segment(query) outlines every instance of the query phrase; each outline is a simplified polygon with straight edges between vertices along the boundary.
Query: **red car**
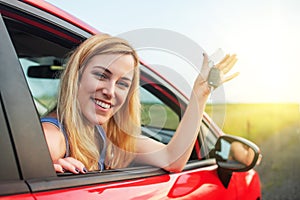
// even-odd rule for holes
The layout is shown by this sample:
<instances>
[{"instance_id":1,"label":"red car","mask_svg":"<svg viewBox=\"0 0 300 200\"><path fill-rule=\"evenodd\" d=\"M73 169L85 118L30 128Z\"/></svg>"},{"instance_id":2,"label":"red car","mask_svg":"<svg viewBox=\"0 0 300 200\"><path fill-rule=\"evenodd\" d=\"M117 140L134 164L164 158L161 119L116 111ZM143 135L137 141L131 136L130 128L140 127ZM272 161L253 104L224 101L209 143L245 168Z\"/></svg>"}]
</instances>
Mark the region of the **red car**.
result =
<instances>
[{"instance_id":1,"label":"red car","mask_svg":"<svg viewBox=\"0 0 300 200\"><path fill-rule=\"evenodd\" d=\"M0 171L0 199L92 199L230 199L256 200L261 199L261 189L259 176L253 168L260 156L260 151L256 145L245 139L224 134L209 117L205 114L193 152L183 171L179 173L170 173L155 167L132 164L127 168L90 172L86 174L76 175L69 173L57 174L54 169L39 119L55 109L59 80L57 75L63 68L66 55L84 40L98 31L61 10L41 0L0 0L0 61L0 152L1 156ZM162 75L158 68L154 71L146 63L140 63L141 79L141 91L143 110L143 134L164 143L168 143L178 124L188 102L185 92L180 90L175 87L177 83L170 81L170 77ZM231 158L228 153L235 143L241 144L254 154L249 163L245 164ZM149 114L154 108L155 121L160 122L160 116L165 117L166 123L161 123L149 122ZM167 114L161 115L155 111L157 106L163 109Z\"/></svg>"}]
</instances>

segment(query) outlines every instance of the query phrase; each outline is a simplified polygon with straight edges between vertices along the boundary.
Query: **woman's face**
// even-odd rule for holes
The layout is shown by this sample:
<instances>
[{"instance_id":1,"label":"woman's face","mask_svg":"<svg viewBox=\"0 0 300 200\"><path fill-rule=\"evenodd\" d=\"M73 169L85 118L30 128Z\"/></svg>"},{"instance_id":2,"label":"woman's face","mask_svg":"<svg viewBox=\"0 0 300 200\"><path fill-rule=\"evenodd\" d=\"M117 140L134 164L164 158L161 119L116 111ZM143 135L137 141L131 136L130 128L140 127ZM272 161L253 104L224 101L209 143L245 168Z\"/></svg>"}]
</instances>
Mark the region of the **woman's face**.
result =
<instances>
[{"instance_id":1,"label":"woman's face","mask_svg":"<svg viewBox=\"0 0 300 200\"><path fill-rule=\"evenodd\" d=\"M102 124L108 121L120 108L126 100L132 81L134 74L134 60L132 55L97 55L92 58L85 67L81 77L78 93L78 100L80 105L81 111L86 119L93 124Z\"/></svg>"}]
</instances>

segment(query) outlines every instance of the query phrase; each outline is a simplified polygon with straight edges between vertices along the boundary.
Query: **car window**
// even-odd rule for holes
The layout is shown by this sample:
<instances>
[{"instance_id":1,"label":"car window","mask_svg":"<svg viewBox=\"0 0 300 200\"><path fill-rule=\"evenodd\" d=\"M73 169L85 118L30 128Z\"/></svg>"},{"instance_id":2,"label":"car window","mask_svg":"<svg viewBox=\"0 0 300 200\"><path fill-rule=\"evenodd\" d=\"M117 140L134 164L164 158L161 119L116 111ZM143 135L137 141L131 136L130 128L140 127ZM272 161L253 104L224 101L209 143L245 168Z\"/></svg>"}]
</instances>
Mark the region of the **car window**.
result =
<instances>
[{"instance_id":1,"label":"car window","mask_svg":"<svg viewBox=\"0 0 300 200\"><path fill-rule=\"evenodd\" d=\"M47 66L47 65L55 67L55 63L57 60L57 58L52 56L48 56L46 57L29 57L19 58L22 67L25 74L26 79L32 94L37 110L40 116L44 116L50 112L56 107L59 83L59 79L40 78L34 77L31 76L27 73L30 68L37 66Z\"/></svg>"},{"instance_id":2,"label":"car window","mask_svg":"<svg viewBox=\"0 0 300 200\"><path fill-rule=\"evenodd\" d=\"M140 96L142 108L142 113L141 111L142 117L142 125L145 126L164 129L168 129L175 130L177 127L179 123L179 118L177 114L167 105L151 93L142 87L140 90Z\"/></svg>"},{"instance_id":3,"label":"car window","mask_svg":"<svg viewBox=\"0 0 300 200\"><path fill-rule=\"evenodd\" d=\"M200 132L198 136L198 138L200 145L201 157L202 159L209 158L210 158L209 152L210 153L213 148L214 150L214 146L217 140L217 137L212 130L208 124L204 123L203 122L200 128Z\"/></svg>"},{"instance_id":4,"label":"car window","mask_svg":"<svg viewBox=\"0 0 300 200\"><path fill-rule=\"evenodd\" d=\"M166 103L162 101L161 97L156 96L156 94L161 94L160 92L156 92L152 90L150 92L144 88L141 87L140 91L142 110L142 127L143 134L149 137L166 144L170 141L178 126L180 121L180 118L178 113ZM202 160L207 159L211 157L210 153L214 146L217 140L217 137L212 129L209 124L203 121L198 135L197 142L200 148L200 152L197 152L195 148L189 160Z\"/></svg>"},{"instance_id":5,"label":"car window","mask_svg":"<svg viewBox=\"0 0 300 200\"><path fill-rule=\"evenodd\" d=\"M179 117L175 111L170 108L167 104L163 102L155 95L144 88L140 86L140 91L141 107L142 105L141 112L141 119L143 134L149 137L165 144L169 142L173 135L179 123Z\"/></svg>"}]
</instances>

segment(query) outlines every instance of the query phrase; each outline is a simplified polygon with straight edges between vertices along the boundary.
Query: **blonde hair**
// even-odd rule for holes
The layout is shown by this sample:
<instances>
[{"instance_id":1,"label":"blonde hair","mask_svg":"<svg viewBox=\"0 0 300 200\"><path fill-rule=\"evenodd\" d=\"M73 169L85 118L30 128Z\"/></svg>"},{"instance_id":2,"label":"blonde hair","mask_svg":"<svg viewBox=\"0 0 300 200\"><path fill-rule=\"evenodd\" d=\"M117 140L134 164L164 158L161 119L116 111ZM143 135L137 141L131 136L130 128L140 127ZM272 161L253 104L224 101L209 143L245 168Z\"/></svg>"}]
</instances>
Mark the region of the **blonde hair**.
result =
<instances>
[{"instance_id":1,"label":"blonde hair","mask_svg":"<svg viewBox=\"0 0 300 200\"><path fill-rule=\"evenodd\" d=\"M101 34L93 36L82 43L74 52L70 57L65 70L62 75L58 103L58 118L63 125L69 139L70 149L70 156L81 161L85 165L88 170L98 170L98 161L100 157L100 153L94 139L96 133L95 126L88 123L82 115L80 107L77 98L80 78L85 66L94 56L104 54L121 54L132 55L135 63L133 80L124 104L107 123L103 124L103 128L106 130L107 140L107 145L106 166L110 168L116 168L125 167L133 160L136 146L136 138L140 132L140 116L139 85L139 78L138 57L134 49L124 40L120 38L110 36L106 34Z\"/></svg>"}]
</instances>

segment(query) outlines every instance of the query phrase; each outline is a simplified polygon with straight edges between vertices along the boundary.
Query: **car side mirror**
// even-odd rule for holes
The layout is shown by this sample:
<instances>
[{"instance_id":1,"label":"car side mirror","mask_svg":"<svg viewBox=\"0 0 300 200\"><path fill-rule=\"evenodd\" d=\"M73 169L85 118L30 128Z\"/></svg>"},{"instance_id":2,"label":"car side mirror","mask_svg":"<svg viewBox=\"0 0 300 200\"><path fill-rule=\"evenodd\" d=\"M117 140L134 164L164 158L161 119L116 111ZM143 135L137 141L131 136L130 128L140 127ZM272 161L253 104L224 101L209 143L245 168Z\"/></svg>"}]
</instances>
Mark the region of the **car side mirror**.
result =
<instances>
[{"instance_id":1,"label":"car side mirror","mask_svg":"<svg viewBox=\"0 0 300 200\"><path fill-rule=\"evenodd\" d=\"M64 67L63 66L49 65L40 65L36 66L29 66L27 72L27 76L31 78L38 78L55 79L59 79L60 77L60 75L64 69Z\"/></svg>"},{"instance_id":2,"label":"car side mirror","mask_svg":"<svg viewBox=\"0 0 300 200\"><path fill-rule=\"evenodd\" d=\"M262 157L260 151L259 147L250 141L246 139L236 136L228 135L224 135L219 137L212 152L213 156L216 160L218 167L218 174L220 179L225 187L227 188L231 178L232 172L242 172L247 171L251 169L260 163Z\"/></svg>"}]
</instances>

